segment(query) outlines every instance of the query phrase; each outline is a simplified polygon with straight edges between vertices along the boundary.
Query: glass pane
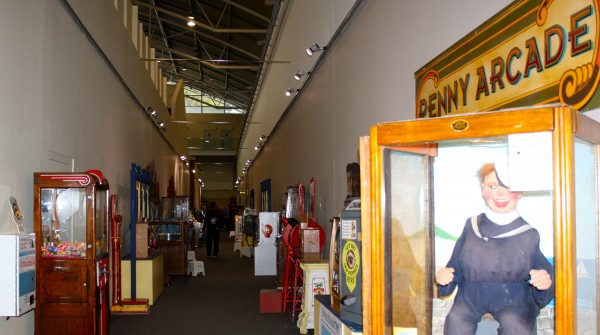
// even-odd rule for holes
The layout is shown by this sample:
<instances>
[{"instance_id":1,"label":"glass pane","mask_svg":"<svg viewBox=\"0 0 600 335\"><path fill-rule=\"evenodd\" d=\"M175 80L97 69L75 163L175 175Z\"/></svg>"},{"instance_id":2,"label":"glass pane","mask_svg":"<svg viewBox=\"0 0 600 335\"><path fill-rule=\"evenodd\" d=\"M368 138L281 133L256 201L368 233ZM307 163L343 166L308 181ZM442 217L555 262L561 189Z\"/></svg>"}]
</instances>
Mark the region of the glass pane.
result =
<instances>
[{"instance_id":1,"label":"glass pane","mask_svg":"<svg viewBox=\"0 0 600 335\"><path fill-rule=\"evenodd\" d=\"M65 257L86 258L86 188L51 188L51 189L41 189L42 215L42 250L43 256L52 257Z\"/></svg>"},{"instance_id":2,"label":"glass pane","mask_svg":"<svg viewBox=\"0 0 600 335\"><path fill-rule=\"evenodd\" d=\"M386 281L392 283L391 287L387 288L386 296L392 296L393 305L391 319L394 328L417 328L418 334L429 334L428 314L430 297L428 293L428 269L431 265L428 235L428 205L426 201L428 197L428 158L420 155L396 151L387 150L385 155L386 185L386 207L384 220L387 238L385 242L387 254L391 255L391 259L385 259L392 265L385 268L392 268L386 275Z\"/></svg>"},{"instance_id":3,"label":"glass pane","mask_svg":"<svg viewBox=\"0 0 600 335\"><path fill-rule=\"evenodd\" d=\"M107 223L108 217L108 192L105 190L98 190L96 196L96 240L96 255L97 259L101 259L107 257L108 253L108 221Z\"/></svg>"},{"instance_id":4,"label":"glass pane","mask_svg":"<svg viewBox=\"0 0 600 335\"><path fill-rule=\"evenodd\" d=\"M173 207L174 213L174 219L179 220L185 221L188 219L189 211L189 198L187 197L175 197L174 200L174 209Z\"/></svg>"},{"instance_id":5,"label":"glass pane","mask_svg":"<svg viewBox=\"0 0 600 335\"><path fill-rule=\"evenodd\" d=\"M174 224L168 224L157 224L155 230L159 241L174 241L172 240L178 241L182 239L181 230L181 224L178 223Z\"/></svg>"},{"instance_id":6,"label":"glass pane","mask_svg":"<svg viewBox=\"0 0 600 335\"><path fill-rule=\"evenodd\" d=\"M161 205L162 209L161 219L172 219L174 218L173 207L173 198L171 197L164 197L163 196Z\"/></svg>"},{"instance_id":7,"label":"glass pane","mask_svg":"<svg viewBox=\"0 0 600 335\"><path fill-rule=\"evenodd\" d=\"M598 219L597 215L598 207L598 183L596 171L597 167L596 146L578 139L575 144L575 184L576 200L576 253L577 275L577 320L578 334L598 334L597 323L597 274L596 270L598 266Z\"/></svg>"},{"instance_id":8,"label":"glass pane","mask_svg":"<svg viewBox=\"0 0 600 335\"><path fill-rule=\"evenodd\" d=\"M504 245L511 243L510 239L518 238L518 233L507 237L491 234L486 237L482 228L481 237L476 237L471 220L475 216L476 227L481 227L483 218L478 216L484 212L486 218L493 217L487 227L513 232L503 227L520 226L515 222L519 215L540 234L540 249L548 262L553 265L553 240L553 196L551 179L552 175L551 138L549 133L536 133L515 137L511 136L439 143L438 152L433 164L433 195L435 231L434 243L435 253L435 272L447 266L449 261L457 262L453 280L460 281L458 289L475 281L487 281L485 275L493 279L503 278L499 285L509 282L526 282L531 265L518 266L516 255L506 256L509 252ZM434 295L432 317L432 333L442 335L446 318L452 307L458 291L450 284ZM491 180L498 181L493 187L498 190L504 182L512 192L520 192L521 197L515 196L516 213L504 205L504 199L496 203L494 199L505 196L485 194L478 172L487 163L493 163L492 170L481 170L484 177L492 175ZM539 315L537 325L538 332L553 331L554 304L551 300ZM497 334L498 322L488 313L476 325L478 335ZM473 239L465 243L460 256L452 257L455 246L464 230ZM524 168L532 159L536 162L535 169ZM486 268L487 264L498 264L493 267ZM501 255L508 261L503 262Z\"/></svg>"}]
</instances>

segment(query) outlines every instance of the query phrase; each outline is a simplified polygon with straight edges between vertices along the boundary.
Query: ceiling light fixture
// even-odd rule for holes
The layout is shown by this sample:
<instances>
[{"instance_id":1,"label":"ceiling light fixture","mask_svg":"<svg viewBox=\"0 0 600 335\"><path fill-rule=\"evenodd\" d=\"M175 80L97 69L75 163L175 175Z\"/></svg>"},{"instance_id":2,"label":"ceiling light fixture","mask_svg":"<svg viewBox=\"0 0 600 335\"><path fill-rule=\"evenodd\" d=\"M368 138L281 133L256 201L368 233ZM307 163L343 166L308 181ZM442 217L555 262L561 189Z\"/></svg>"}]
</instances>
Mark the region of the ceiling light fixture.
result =
<instances>
[{"instance_id":1,"label":"ceiling light fixture","mask_svg":"<svg viewBox=\"0 0 600 335\"><path fill-rule=\"evenodd\" d=\"M325 45L324 47L320 47L317 43L313 44L313 45L306 49L307 54L310 56L312 56L315 52L319 52L324 50L326 49Z\"/></svg>"},{"instance_id":2,"label":"ceiling light fixture","mask_svg":"<svg viewBox=\"0 0 600 335\"><path fill-rule=\"evenodd\" d=\"M188 26L193 27L196 25L194 21L193 22L194 18L193 16L188 16L188 20L189 19L187 23Z\"/></svg>"},{"instance_id":3,"label":"ceiling light fixture","mask_svg":"<svg viewBox=\"0 0 600 335\"><path fill-rule=\"evenodd\" d=\"M310 75L311 71L305 72L302 70L298 70L296 74L294 75L294 79L298 81L300 80L302 76L305 76Z\"/></svg>"},{"instance_id":4,"label":"ceiling light fixture","mask_svg":"<svg viewBox=\"0 0 600 335\"><path fill-rule=\"evenodd\" d=\"M300 91L299 89L288 88L285 93L285 95L289 97L290 96L294 93L296 93Z\"/></svg>"},{"instance_id":5,"label":"ceiling light fixture","mask_svg":"<svg viewBox=\"0 0 600 335\"><path fill-rule=\"evenodd\" d=\"M266 135L262 135L259 139L260 141L264 141L268 138L267 137Z\"/></svg>"}]
</instances>

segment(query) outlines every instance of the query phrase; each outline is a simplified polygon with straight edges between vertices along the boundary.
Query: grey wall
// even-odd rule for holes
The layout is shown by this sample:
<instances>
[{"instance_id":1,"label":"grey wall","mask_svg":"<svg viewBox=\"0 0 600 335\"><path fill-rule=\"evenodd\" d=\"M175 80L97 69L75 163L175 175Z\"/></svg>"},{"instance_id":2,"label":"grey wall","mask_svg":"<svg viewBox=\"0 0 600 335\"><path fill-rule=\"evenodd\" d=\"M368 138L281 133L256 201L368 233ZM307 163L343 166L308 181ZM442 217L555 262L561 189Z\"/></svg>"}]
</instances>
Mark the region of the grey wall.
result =
<instances>
[{"instance_id":1,"label":"grey wall","mask_svg":"<svg viewBox=\"0 0 600 335\"><path fill-rule=\"evenodd\" d=\"M349 23L332 45L328 45L320 65L312 74L288 109L284 118L269 139L267 144L254 161L240 188L255 189L257 205L259 201L260 181L271 177L274 209L280 209L284 204L286 187L301 181L306 187L313 176L317 181L317 221L329 232L331 218L340 214L346 195L346 181L345 168L348 163L359 161L358 146L359 137L368 135L370 126L380 123L411 119L414 114L414 72L511 2L507 0L482 1L474 0L441 1L437 0L409 1L386 0L366 0L352 17ZM285 27L281 30L311 32L311 27L300 22L296 28ZM263 93L281 96L282 89ZM293 1L293 7L303 5L302 1ZM323 253L327 258L329 248L327 243ZM309 1L313 6L317 1Z\"/></svg>"}]
</instances>

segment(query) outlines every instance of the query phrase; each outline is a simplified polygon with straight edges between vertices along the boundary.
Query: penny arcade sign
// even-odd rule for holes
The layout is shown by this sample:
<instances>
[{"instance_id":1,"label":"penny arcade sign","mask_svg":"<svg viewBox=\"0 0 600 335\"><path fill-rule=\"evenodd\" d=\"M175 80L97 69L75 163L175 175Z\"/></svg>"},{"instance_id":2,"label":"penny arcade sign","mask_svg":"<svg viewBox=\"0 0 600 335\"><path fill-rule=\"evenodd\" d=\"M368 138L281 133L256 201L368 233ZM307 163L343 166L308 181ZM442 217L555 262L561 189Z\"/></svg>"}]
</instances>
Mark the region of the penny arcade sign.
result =
<instances>
[{"instance_id":1,"label":"penny arcade sign","mask_svg":"<svg viewBox=\"0 0 600 335\"><path fill-rule=\"evenodd\" d=\"M598 32L599 23L598 0L534 0L530 1L516 1L415 73L416 87L416 118L437 117L452 114L468 113L539 104L562 103L570 105L579 110L586 110L600 106L600 98L596 93L600 77L600 57L598 50L600 39Z\"/></svg>"}]
</instances>

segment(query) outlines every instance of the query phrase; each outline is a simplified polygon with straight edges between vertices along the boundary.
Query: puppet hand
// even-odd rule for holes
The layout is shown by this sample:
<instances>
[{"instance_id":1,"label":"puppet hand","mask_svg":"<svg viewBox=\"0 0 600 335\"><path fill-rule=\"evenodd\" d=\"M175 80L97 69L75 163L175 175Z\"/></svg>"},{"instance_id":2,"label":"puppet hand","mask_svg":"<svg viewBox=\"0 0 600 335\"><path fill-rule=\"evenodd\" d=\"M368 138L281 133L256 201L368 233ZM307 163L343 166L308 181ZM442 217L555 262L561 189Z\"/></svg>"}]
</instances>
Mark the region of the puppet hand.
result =
<instances>
[{"instance_id":1,"label":"puppet hand","mask_svg":"<svg viewBox=\"0 0 600 335\"><path fill-rule=\"evenodd\" d=\"M440 285L444 286L448 284L452 281L454 277L453 272L454 274L454 269L452 268L444 267L439 270L436 274L436 282Z\"/></svg>"},{"instance_id":2,"label":"puppet hand","mask_svg":"<svg viewBox=\"0 0 600 335\"><path fill-rule=\"evenodd\" d=\"M530 270L529 274L530 274L531 279L530 280L530 284L535 287L539 290L546 290L550 288L552 284L552 280L550 274L544 269L540 269L542 270Z\"/></svg>"}]
</instances>

